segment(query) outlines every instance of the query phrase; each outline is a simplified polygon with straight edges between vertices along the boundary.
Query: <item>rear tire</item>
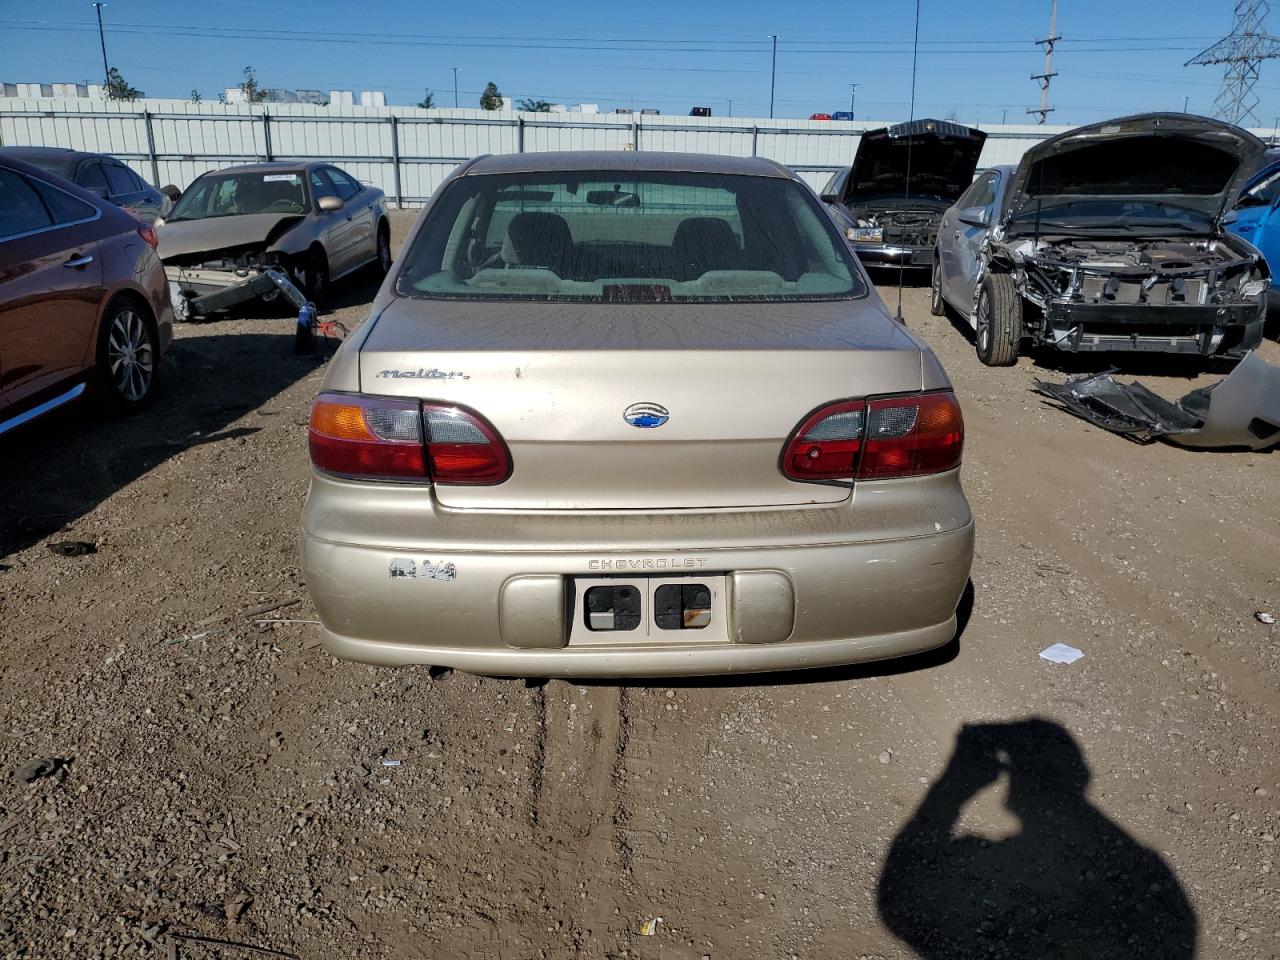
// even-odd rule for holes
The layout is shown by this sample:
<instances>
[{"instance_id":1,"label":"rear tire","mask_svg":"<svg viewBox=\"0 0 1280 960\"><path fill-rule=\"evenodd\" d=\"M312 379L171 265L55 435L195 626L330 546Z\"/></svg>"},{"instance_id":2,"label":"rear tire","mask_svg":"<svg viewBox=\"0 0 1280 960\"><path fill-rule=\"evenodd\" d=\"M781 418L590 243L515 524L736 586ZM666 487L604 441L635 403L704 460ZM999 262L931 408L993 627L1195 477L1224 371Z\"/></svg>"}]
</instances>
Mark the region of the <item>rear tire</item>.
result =
<instances>
[{"instance_id":1,"label":"rear tire","mask_svg":"<svg viewBox=\"0 0 1280 960\"><path fill-rule=\"evenodd\" d=\"M377 230L376 251L376 268L379 276L386 276L392 266L392 256L390 244L390 234L388 222L384 220L379 223Z\"/></svg>"},{"instance_id":2,"label":"rear tire","mask_svg":"<svg viewBox=\"0 0 1280 960\"><path fill-rule=\"evenodd\" d=\"M131 412L146 406L153 394L158 372L159 358L157 329L149 310L137 298L125 296L113 300L104 314L99 330L95 376L96 388L114 407L123 412Z\"/></svg>"},{"instance_id":3,"label":"rear tire","mask_svg":"<svg viewBox=\"0 0 1280 960\"><path fill-rule=\"evenodd\" d=\"M978 358L984 365L996 367L1016 365L1023 330L1021 298L1010 274L990 273L984 279L979 295L975 336L975 347Z\"/></svg>"},{"instance_id":4,"label":"rear tire","mask_svg":"<svg viewBox=\"0 0 1280 960\"><path fill-rule=\"evenodd\" d=\"M930 311L931 315L938 317L946 316L946 305L941 292L941 274L940 259L935 251L932 271L931 288L931 300Z\"/></svg>"}]
</instances>

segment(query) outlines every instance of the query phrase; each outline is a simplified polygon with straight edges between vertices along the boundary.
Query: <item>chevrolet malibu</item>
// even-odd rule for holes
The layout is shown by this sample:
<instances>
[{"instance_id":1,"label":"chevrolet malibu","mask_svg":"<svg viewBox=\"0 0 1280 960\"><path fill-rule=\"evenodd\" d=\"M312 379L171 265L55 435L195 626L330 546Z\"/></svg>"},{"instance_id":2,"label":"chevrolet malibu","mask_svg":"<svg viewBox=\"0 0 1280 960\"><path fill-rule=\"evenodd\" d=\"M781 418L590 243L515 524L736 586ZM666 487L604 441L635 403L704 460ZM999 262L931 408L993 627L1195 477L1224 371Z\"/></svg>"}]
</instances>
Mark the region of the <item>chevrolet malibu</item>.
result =
<instances>
[{"instance_id":1,"label":"chevrolet malibu","mask_svg":"<svg viewBox=\"0 0 1280 960\"><path fill-rule=\"evenodd\" d=\"M309 442L314 472L303 515L301 540L306 578L332 654L382 665L431 664L496 675L555 676L699 675L839 665L921 652L951 641L973 554L973 524L959 478L964 426L952 387L931 350L889 315L811 190L773 161L658 153L547 153L478 158L453 172L419 216L365 323L338 352L310 413Z\"/></svg>"}]
</instances>

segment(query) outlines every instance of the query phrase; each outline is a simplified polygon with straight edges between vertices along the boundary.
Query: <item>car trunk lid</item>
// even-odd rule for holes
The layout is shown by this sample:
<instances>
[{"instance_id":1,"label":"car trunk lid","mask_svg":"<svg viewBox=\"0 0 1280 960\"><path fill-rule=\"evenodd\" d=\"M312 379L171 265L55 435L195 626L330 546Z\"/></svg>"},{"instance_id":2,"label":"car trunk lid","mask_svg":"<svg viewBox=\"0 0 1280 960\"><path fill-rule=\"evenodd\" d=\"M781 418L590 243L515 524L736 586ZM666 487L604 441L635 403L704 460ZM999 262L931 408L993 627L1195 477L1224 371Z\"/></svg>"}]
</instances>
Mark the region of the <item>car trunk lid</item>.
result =
<instances>
[{"instance_id":1,"label":"car trunk lid","mask_svg":"<svg viewBox=\"0 0 1280 960\"><path fill-rule=\"evenodd\" d=\"M467 406L487 419L509 445L513 475L496 486L436 486L436 497L447 506L498 509L666 509L770 506L833 503L849 497L849 485L797 483L782 476L777 462L790 432L815 408L836 399L922 389L922 349L872 296L861 300L818 303L620 305L394 299L378 317L361 345L360 382L363 393L445 401Z\"/></svg>"}]
</instances>

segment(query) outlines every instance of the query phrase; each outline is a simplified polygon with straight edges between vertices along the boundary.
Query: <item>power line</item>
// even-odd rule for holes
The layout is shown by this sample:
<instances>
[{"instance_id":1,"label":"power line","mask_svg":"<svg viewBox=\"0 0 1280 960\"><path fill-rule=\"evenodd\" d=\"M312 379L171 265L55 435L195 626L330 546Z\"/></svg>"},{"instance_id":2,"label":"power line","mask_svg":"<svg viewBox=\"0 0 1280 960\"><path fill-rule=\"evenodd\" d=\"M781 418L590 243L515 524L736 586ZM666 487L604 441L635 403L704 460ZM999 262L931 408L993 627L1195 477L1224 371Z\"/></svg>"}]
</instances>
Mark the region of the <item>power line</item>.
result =
<instances>
[{"instance_id":1,"label":"power line","mask_svg":"<svg viewBox=\"0 0 1280 960\"><path fill-rule=\"evenodd\" d=\"M1233 32L1194 57L1184 65L1225 64L1223 81L1215 105L1215 117L1240 125L1257 124L1256 111L1259 101L1254 91L1260 77L1261 63L1267 59L1280 58L1280 39L1265 33L1266 20L1270 10L1269 0L1239 0L1235 5Z\"/></svg>"}]
</instances>

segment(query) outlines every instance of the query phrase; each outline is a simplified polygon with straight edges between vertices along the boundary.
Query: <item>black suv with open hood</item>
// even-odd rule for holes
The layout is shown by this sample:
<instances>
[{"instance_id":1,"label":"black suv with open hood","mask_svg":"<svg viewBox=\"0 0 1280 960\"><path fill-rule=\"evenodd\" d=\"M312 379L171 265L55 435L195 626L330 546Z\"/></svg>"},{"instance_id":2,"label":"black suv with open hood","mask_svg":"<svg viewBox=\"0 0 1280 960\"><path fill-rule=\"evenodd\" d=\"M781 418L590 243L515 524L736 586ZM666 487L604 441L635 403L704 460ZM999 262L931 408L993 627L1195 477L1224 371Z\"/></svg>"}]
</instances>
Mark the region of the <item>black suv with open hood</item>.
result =
<instances>
[{"instance_id":1,"label":"black suv with open hood","mask_svg":"<svg viewBox=\"0 0 1280 960\"><path fill-rule=\"evenodd\" d=\"M1155 113L1127 117L1072 129L1032 146L1013 170L992 170L999 183L989 204L978 208L967 194L945 218L958 227L942 231L934 280L934 310L940 313L944 300L969 317L974 326L979 357L991 366L1013 364L1024 343L1070 351L1140 351L1238 357L1259 345L1263 336L1269 271L1258 249L1224 229L1224 217L1265 150L1262 142L1243 129L1217 120L1176 113Z\"/></svg>"},{"instance_id":2,"label":"black suv with open hood","mask_svg":"<svg viewBox=\"0 0 1280 960\"><path fill-rule=\"evenodd\" d=\"M941 214L970 186L987 135L982 131L947 121L923 119L862 133L852 167L834 174L821 194L837 223L865 265L931 266Z\"/></svg>"}]
</instances>

